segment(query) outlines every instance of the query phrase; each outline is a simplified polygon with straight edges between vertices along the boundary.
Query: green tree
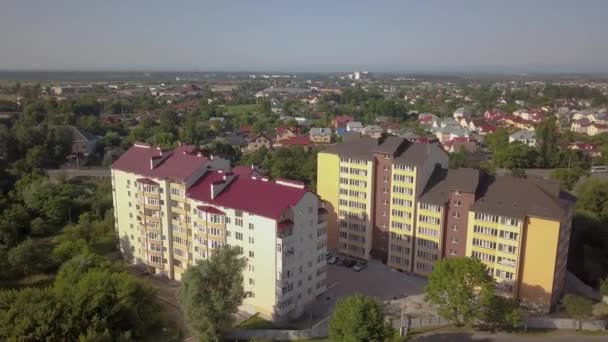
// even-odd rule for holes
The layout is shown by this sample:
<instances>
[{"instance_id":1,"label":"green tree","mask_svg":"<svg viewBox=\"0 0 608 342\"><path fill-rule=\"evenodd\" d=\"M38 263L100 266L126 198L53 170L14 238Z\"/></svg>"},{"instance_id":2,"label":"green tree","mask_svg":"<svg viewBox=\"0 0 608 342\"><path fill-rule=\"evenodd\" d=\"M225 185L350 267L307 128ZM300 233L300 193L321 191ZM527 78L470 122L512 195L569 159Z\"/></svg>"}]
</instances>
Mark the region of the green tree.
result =
<instances>
[{"instance_id":1,"label":"green tree","mask_svg":"<svg viewBox=\"0 0 608 342\"><path fill-rule=\"evenodd\" d=\"M449 168L451 169L455 169L468 166L467 165L467 158L466 153L463 149L457 152L449 154Z\"/></svg>"},{"instance_id":2,"label":"green tree","mask_svg":"<svg viewBox=\"0 0 608 342\"><path fill-rule=\"evenodd\" d=\"M576 295L568 294L564 296L562 301L565 307L566 312L570 317L575 319L580 320L588 318L592 316L593 306L593 302L586 298Z\"/></svg>"},{"instance_id":3,"label":"green tree","mask_svg":"<svg viewBox=\"0 0 608 342\"><path fill-rule=\"evenodd\" d=\"M36 240L28 239L8 251L8 261L15 272L21 275L29 275L41 272L46 272L54 265L45 253L49 252L38 242Z\"/></svg>"},{"instance_id":4,"label":"green tree","mask_svg":"<svg viewBox=\"0 0 608 342\"><path fill-rule=\"evenodd\" d=\"M584 175L584 170L577 168L569 169L559 168L551 171L550 178L560 183L561 188L569 191L572 190L582 175Z\"/></svg>"},{"instance_id":5,"label":"green tree","mask_svg":"<svg viewBox=\"0 0 608 342\"><path fill-rule=\"evenodd\" d=\"M200 341L218 342L222 340L222 334L233 326L234 316L245 297L243 286L243 271L247 261L242 257L239 249L232 247L226 246L213 253L210 258L188 268L183 276L178 295L179 304L190 328Z\"/></svg>"},{"instance_id":6,"label":"green tree","mask_svg":"<svg viewBox=\"0 0 608 342\"><path fill-rule=\"evenodd\" d=\"M608 220L608 181L591 178L589 178L580 183L576 190L577 198L576 209L585 210L597 215L601 220Z\"/></svg>"},{"instance_id":7,"label":"green tree","mask_svg":"<svg viewBox=\"0 0 608 342\"><path fill-rule=\"evenodd\" d=\"M393 331L389 323L385 322L384 316L381 306L375 299L361 295L356 295L343 298L337 303L331 318L329 330L330 341L343 342L374 341L385 341L392 336Z\"/></svg>"},{"instance_id":8,"label":"green tree","mask_svg":"<svg viewBox=\"0 0 608 342\"><path fill-rule=\"evenodd\" d=\"M547 168L553 167L557 163L558 149L557 143L558 137L556 122L555 117L552 117L540 123L536 129L537 147L540 160L540 166Z\"/></svg>"},{"instance_id":9,"label":"green tree","mask_svg":"<svg viewBox=\"0 0 608 342\"><path fill-rule=\"evenodd\" d=\"M495 295L492 293L487 293L485 297L481 299L481 305L480 320L489 328L493 330L498 328L505 329L516 329L521 327L523 320L522 311L517 301L509 298Z\"/></svg>"},{"instance_id":10,"label":"green tree","mask_svg":"<svg viewBox=\"0 0 608 342\"><path fill-rule=\"evenodd\" d=\"M480 299L492 293L494 289L494 282L483 263L477 259L471 258L451 258L438 261L429 277L428 284L425 288L425 299L438 306L438 311L441 316L459 325L467 324L479 316L480 304Z\"/></svg>"}]
</instances>

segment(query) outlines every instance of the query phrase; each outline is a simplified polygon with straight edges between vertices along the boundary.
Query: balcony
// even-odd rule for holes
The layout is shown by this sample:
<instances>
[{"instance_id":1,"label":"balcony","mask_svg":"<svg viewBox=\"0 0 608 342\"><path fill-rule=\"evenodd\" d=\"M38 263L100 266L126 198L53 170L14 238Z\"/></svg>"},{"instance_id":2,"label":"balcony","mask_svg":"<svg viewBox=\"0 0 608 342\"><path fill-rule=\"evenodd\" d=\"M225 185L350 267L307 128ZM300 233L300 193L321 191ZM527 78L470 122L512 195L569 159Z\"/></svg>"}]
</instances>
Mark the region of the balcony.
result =
<instances>
[{"instance_id":1,"label":"balcony","mask_svg":"<svg viewBox=\"0 0 608 342\"><path fill-rule=\"evenodd\" d=\"M508 267L516 267L516 262L512 260L510 260L503 258L499 258L497 262L500 265Z\"/></svg>"},{"instance_id":2,"label":"balcony","mask_svg":"<svg viewBox=\"0 0 608 342\"><path fill-rule=\"evenodd\" d=\"M319 208L318 211L318 223L320 224L328 221L328 211L324 208Z\"/></svg>"},{"instance_id":3,"label":"balcony","mask_svg":"<svg viewBox=\"0 0 608 342\"><path fill-rule=\"evenodd\" d=\"M291 220L287 219L282 221L277 224L277 238L283 239L288 237L292 235L293 233L293 223Z\"/></svg>"}]
</instances>

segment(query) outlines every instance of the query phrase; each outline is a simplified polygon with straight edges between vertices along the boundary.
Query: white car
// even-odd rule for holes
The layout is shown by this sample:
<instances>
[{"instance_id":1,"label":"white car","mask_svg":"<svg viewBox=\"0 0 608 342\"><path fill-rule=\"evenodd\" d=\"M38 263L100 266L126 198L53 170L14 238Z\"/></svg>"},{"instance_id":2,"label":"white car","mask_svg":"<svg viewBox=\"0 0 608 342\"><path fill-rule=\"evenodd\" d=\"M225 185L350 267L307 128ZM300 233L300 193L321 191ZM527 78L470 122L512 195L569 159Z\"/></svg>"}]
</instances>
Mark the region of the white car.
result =
<instances>
[{"instance_id":1,"label":"white car","mask_svg":"<svg viewBox=\"0 0 608 342\"><path fill-rule=\"evenodd\" d=\"M353 266L353 270L357 272L361 271L362 270L367 267L367 262L362 261L359 261Z\"/></svg>"}]
</instances>

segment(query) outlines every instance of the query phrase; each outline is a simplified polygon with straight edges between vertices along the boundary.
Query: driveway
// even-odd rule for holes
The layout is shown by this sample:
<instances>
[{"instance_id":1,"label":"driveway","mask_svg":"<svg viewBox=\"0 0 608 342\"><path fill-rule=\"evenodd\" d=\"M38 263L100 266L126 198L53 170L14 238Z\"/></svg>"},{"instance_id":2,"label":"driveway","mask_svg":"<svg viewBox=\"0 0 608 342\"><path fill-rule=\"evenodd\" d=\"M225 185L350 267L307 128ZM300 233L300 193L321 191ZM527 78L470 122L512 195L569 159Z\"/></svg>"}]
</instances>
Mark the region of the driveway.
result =
<instances>
[{"instance_id":1,"label":"driveway","mask_svg":"<svg viewBox=\"0 0 608 342\"><path fill-rule=\"evenodd\" d=\"M361 294L377 298L384 303L388 314L393 315L398 310L400 315L401 299L406 297L409 304L405 306L413 310L416 306L410 303L414 301L423 301L423 291L427 281L423 278L392 270L378 260L371 260L366 268L359 272L343 266L327 265L327 291L318 298L312 308L313 324L318 323L331 314L336 303L340 298L356 294ZM304 328L310 326L310 316L306 316L291 325Z\"/></svg>"}]
</instances>

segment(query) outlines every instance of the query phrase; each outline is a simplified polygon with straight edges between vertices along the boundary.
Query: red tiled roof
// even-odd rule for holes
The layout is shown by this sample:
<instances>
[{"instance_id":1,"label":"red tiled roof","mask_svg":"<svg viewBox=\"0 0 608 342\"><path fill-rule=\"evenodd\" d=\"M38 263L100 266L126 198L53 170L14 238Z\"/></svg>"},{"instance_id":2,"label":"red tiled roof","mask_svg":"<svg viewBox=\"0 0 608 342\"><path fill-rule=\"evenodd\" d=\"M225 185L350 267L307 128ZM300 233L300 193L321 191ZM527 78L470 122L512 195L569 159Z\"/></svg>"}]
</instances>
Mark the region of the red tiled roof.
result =
<instances>
[{"instance_id":1,"label":"red tiled roof","mask_svg":"<svg viewBox=\"0 0 608 342\"><path fill-rule=\"evenodd\" d=\"M205 164L209 159L201 155L197 155L198 152L194 146L187 145L183 145L172 151L162 151L156 148L144 145L136 144L128 150L117 160L112 164L111 168L118 170L136 174L146 177L159 179L172 178L181 180L185 180L197 170ZM152 169L150 167L152 158L157 158L162 161Z\"/></svg>"},{"instance_id":2,"label":"red tiled roof","mask_svg":"<svg viewBox=\"0 0 608 342\"><path fill-rule=\"evenodd\" d=\"M211 206L197 206L197 210L198 209L201 211L214 214L225 215L225 212Z\"/></svg>"},{"instance_id":3,"label":"red tiled roof","mask_svg":"<svg viewBox=\"0 0 608 342\"><path fill-rule=\"evenodd\" d=\"M211 185L215 182L223 179L223 174L218 172L214 172L205 175L194 185L188 190L187 194L190 198L216 205L240 210L273 219L279 219L285 210L291 206L295 206L308 191L306 188L300 188L278 184L272 181L267 181L235 175L235 177L215 198L211 199Z\"/></svg>"},{"instance_id":4,"label":"red tiled roof","mask_svg":"<svg viewBox=\"0 0 608 342\"><path fill-rule=\"evenodd\" d=\"M283 140L280 142L282 146L307 146L312 145L312 141L308 135L299 135L301 136L296 136Z\"/></svg>"},{"instance_id":5,"label":"red tiled roof","mask_svg":"<svg viewBox=\"0 0 608 342\"><path fill-rule=\"evenodd\" d=\"M349 122L354 121L354 118L352 116L346 115L337 115L334 119L334 121L338 124L344 124Z\"/></svg>"}]
</instances>

